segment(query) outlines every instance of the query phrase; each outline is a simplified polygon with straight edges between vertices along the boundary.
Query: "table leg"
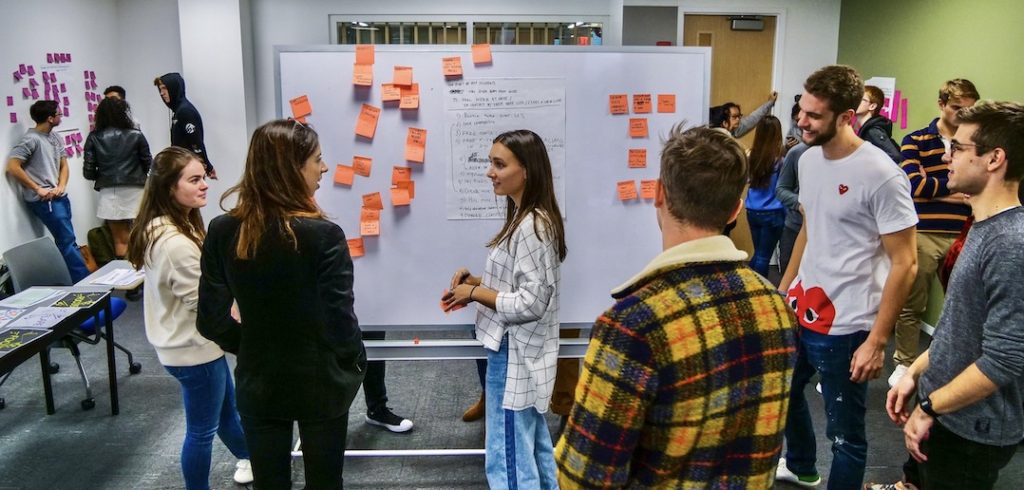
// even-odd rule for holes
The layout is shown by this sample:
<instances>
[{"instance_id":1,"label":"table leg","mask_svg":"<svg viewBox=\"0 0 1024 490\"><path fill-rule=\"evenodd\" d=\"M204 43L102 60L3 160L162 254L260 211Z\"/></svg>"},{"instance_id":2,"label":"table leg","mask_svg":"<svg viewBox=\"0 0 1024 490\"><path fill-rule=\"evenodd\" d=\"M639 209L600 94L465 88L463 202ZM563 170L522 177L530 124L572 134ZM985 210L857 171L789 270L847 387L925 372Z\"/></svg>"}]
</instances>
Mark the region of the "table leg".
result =
<instances>
[{"instance_id":1,"label":"table leg","mask_svg":"<svg viewBox=\"0 0 1024 490\"><path fill-rule=\"evenodd\" d=\"M112 296L108 295L104 306L106 329L105 335L108 365L109 386L111 402L111 415L119 415L119 408L117 388L116 361L114 346L114 342L112 310Z\"/></svg>"},{"instance_id":2,"label":"table leg","mask_svg":"<svg viewBox=\"0 0 1024 490\"><path fill-rule=\"evenodd\" d=\"M45 396L46 412L49 416L55 413L53 394L50 375L50 366L49 347L45 347L40 353L39 356L41 364L41 371Z\"/></svg>"}]
</instances>

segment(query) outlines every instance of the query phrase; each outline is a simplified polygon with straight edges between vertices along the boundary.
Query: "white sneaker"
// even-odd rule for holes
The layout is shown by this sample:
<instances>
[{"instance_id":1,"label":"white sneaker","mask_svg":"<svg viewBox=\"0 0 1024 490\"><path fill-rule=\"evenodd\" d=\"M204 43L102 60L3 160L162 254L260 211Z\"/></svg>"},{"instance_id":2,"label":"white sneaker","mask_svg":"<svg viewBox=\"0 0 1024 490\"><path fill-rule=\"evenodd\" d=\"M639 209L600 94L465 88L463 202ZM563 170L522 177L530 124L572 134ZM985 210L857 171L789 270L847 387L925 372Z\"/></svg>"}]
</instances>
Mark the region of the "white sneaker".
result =
<instances>
[{"instance_id":1,"label":"white sneaker","mask_svg":"<svg viewBox=\"0 0 1024 490\"><path fill-rule=\"evenodd\" d=\"M776 480L791 483L801 487L812 488L817 486L821 483L821 479L820 475L806 476L800 477L787 468L785 458L780 458L777 468L775 478Z\"/></svg>"},{"instance_id":2,"label":"white sneaker","mask_svg":"<svg viewBox=\"0 0 1024 490\"><path fill-rule=\"evenodd\" d=\"M253 472L252 472L250 460L246 459L241 459L236 464L236 470L233 477L234 481L239 484L248 484L254 482Z\"/></svg>"},{"instance_id":3,"label":"white sneaker","mask_svg":"<svg viewBox=\"0 0 1024 490\"><path fill-rule=\"evenodd\" d=\"M820 382L818 382L815 387L815 390L820 394L822 394L823 393L822 388L822 386Z\"/></svg>"},{"instance_id":4,"label":"white sneaker","mask_svg":"<svg viewBox=\"0 0 1024 490\"><path fill-rule=\"evenodd\" d=\"M908 366L898 364L895 368L893 372L888 379L888 384L890 388L894 387L905 374L908 370Z\"/></svg>"}]
</instances>

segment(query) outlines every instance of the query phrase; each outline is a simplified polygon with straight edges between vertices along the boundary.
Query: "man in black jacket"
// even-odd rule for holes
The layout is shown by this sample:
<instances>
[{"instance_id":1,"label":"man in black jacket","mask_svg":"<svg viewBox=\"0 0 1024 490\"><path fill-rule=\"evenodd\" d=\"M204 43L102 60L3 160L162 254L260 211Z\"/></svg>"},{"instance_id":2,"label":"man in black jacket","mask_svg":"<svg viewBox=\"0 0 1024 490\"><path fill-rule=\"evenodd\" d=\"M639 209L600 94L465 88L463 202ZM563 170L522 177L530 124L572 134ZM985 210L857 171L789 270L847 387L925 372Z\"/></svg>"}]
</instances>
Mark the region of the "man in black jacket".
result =
<instances>
[{"instance_id":1,"label":"man in black jacket","mask_svg":"<svg viewBox=\"0 0 1024 490\"><path fill-rule=\"evenodd\" d=\"M883 150L894 162L899 163L903 161L899 146L892 138L892 122L886 117L879 114L884 103L884 93L878 87L867 85L856 112L859 125L857 129L860 138Z\"/></svg>"},{"instance_id":2,"label":"man in black jacket","mask_svg":"<svg viewBox=\"0 0 1024 490\"><path fill-rule=\"evenodd\" d=\"M202 120L198 111L194 106L185 96L185 84L181 75L175 72L165 74L154 80L154 84L158 89L163 101L173 112L171 127L171 145L185 148L195 153L203 160L208 178L217 179L217 174L208 156L204 142L204 136Z\"/></svg>"}]
</instances>

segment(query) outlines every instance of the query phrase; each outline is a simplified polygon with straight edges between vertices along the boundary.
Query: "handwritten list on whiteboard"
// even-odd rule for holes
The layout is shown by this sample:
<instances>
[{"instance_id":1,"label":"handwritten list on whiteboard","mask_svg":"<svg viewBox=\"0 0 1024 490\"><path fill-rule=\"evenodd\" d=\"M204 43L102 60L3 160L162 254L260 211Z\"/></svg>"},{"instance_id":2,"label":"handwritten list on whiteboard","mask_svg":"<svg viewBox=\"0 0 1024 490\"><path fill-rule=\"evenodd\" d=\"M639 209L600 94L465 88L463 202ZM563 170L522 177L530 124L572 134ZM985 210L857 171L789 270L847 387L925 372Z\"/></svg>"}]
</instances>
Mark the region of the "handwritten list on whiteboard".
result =
<instances>
[{"instance_id":1,"label":"handwritten list on whiteboard","mask_svg":"<svg viewBox=\"0 0 1024 490\"><path fill-rule=\"evenodd\" d=\"M445 119L447 135L450 142L450 161L446 171L446 207L447 219L503 219L505 215L505 198L495 196L490 180L486 175L489 164L489 152L495 137L508 130L528 129L538 134L544 142L551 161L555 191L564 216L565 210L565 83L563 78L495 78L459 80L449 83L445 97Z\"/></svg>"}]
</instances>

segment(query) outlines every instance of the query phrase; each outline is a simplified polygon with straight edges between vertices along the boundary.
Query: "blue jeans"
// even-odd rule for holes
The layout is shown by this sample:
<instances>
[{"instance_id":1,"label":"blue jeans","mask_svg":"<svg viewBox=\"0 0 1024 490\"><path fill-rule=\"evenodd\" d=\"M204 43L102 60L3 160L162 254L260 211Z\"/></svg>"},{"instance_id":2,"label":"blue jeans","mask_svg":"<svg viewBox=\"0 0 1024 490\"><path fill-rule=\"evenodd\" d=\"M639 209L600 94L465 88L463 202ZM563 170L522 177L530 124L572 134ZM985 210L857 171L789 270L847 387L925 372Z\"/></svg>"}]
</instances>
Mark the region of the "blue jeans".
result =
<instances>
[{"instance_id":1,"label":"blue jeans","mask_svg":"<svg viewBox=\"0 0 1024 490\"><path fill-rule=\"evenodd\" d=\"M755 250L750 266L762 276L767 277L771 258L783 232L786 212L782 209L776 210L759 211L747 209L747 217Z\"/></svg>"},{"instance_id":2,"label":"blue jeans","mask_svg":"<svg viewBox=\"0 0 1024 490\"><path fill-rule=\"evenodd\" d=\"M850 365L853 354L869 335L866 331L845 335L832 336L820 334L800 327L797 363L795 367L785 434L787 444L786 461L789 469L800 476L816 474L816 449L815 434L804 390L816 371L820 375L826 414L826 435L832 443L833 460L828 478L828 489L861 489L865 470L867 447L865 428L866 399L868 384L850 382Z\"/></svg>"},{"instance_id":3,"label":"blue jeans","mask_svg":"<svg viewBox=\"0 0 1024 490\"><path fill-rule=\"evenodd\" d=\"M30 210L42 221L53 237L57 246L60 251L67 266L73 283L77 283L86 277L89 273L77 244L75 233L72 224L72 216L70 202L66 195L49 201L26 202Z\"/></svg>"},{"instance_id":4,"label":"blue jeans","mask_svg":"<svg viewBox=\"0 0 1024 490\"><path fill-rule=\"evenodd\" d=\"M508 363L508 338L506 334L498 352L488 351L486 389L485 387L486 441L485 471L490 490L542 489L558 489L552 441L544 416L532 407L519 411L502 409L502 401L504 396Z\"/></svg>"},{"instance_id":5,"label":"blue jeans","mask_svg":"<svg viewBox=\"0 0 1024 490\"><path fill-rule=\"evenodd\" d=\"M182 389L186 420L186 433L181 452L181 463L186 489L209 489L209 475L213 439L216 434L237 459L250 459L235 403L235 390L229 368L225 358L221 358L201 365L181 367L165 366L166 370L180 382Z\"/></svg>"}]
</instances>

